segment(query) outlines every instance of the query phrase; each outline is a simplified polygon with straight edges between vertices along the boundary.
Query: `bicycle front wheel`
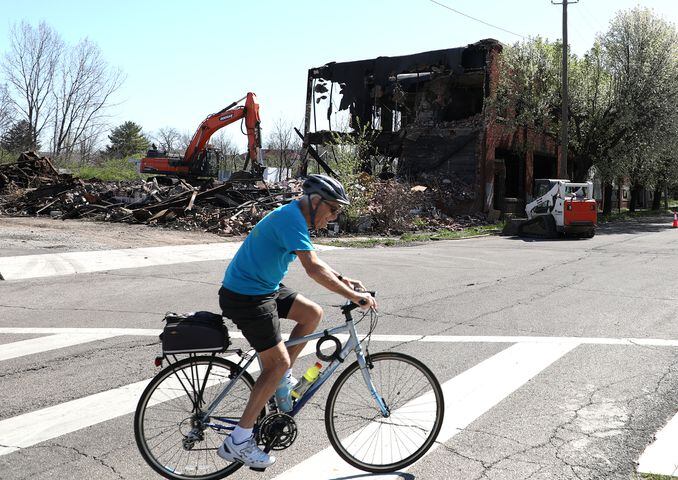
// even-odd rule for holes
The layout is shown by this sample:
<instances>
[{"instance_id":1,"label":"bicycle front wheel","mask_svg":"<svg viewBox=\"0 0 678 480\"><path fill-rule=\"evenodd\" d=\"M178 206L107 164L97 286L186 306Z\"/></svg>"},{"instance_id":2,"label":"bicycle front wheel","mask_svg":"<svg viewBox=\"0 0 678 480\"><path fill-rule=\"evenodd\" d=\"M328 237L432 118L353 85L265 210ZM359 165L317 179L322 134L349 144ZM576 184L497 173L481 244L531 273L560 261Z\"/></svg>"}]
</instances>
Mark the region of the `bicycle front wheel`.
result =
<instances>
[{"instance_id":1,"label":"bicycle front wheel","mask_svg":"<svg viewBox=\"0 0 678 480\"><path fill-rule=\"evenodd\" d=\"M217 456L217 451L225 437L238 422L250 396L254 383L250 375L246 372L236 379L241 370L236 364L220 357L204 357L188 357L165 368L152 379L140 398L134 418L135 440L142 456L153 469L165 478L176 480L215 480L229 475L241 467L242 463L229 463ZM227 385L231 389L209 418L203 421L202 413Z\"/></svg>"},{"instance_id":2,"label":"bicycle front wheel","mask_svg":"<svg viewBox=\"0 0 678 480\"><path fill-rule=\"evenodd\" d=\"M328 437L335 450L346 462L359 469L375 473L396 471L410 465L423 456L433 444L441 428L444 414L444 401L441 387L434 375L422 362L410 356L396 352L382 352L369 356L367 372L378 394L383 400L388 410L386 417L372 396L358 362L351 364L339 377L331 389L326 403L325 420Z\"/></svg>"}]
</instances>

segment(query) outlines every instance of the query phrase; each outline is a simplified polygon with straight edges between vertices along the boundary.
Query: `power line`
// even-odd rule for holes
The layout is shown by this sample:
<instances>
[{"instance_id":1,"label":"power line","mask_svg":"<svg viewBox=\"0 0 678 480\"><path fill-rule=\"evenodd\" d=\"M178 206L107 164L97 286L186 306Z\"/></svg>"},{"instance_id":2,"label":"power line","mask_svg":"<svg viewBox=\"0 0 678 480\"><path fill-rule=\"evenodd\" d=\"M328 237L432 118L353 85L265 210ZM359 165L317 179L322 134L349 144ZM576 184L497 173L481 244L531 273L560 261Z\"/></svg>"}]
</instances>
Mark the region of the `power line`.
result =
<instances>
[{"instance_id":1,"label":"power line","mask_svg":"<svg viewBox=\"0 0 678 480\"><path fill-rule=\"evenodd\" d=\"M510 34L520 37L524 39L525 36L508 30L498 26L489 23L477 18L473 17L453 8L446 5L435 0L430 0L431 2L458 14L478 22L496 29L501 30Z\"/></svg>"}]
</instances>

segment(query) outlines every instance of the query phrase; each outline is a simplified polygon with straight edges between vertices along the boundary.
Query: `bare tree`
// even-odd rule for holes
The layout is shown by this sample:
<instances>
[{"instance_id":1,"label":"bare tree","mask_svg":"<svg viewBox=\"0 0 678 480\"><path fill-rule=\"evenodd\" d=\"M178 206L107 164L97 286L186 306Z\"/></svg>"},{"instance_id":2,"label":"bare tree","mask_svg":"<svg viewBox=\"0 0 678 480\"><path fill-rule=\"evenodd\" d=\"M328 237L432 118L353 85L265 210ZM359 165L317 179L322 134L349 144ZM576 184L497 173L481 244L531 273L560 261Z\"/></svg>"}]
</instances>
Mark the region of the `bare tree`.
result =
<instances>
[{"instance_id":1,"label":"bare tree","mask_svg":"<svg viewBox=\"0 0 678 480\"><path fill-rule=\"evenodd\" d=\"M298 160L301 147L301 143L299 138L295 133L292 126L288 121L278 118L275 123L266 143L266 147L269 151L271 159L276 162L276 166L279 168L278 173L278 182L281 178L284 170L291 169L296 161Z\"/></svg>"},{"instance_id":2,"label":"bare tree","mask_svg":"<svg viewBox=\"0 0 678 480\"><path fill-rule=\"evenodd\" d=\"M179 135L178 143L177 147L179 151L184 152L188 149L188 145L189 146L192 139L192 134L186 131L185 131Z\"/></svg>"},{"instance_id":3,"label":"bare tree","mask_svg":"<svg viewBox=\"0 0 678 480\"><path fill-rule=\"evenodd\" d=\"M224 169L235 171L242 169L244 166L244 161L239 154L238 148L230 135L222 130L211 137L210 143L213 147L221 152L221 155Z\"/></svg>"},{"instance_id":4,"label":"bare tree","mask_svg":"<svg viewBox=\"0 0 678 480\"><path fill-rule=\"evenodd\" d=\"M58 34L43 21L35 28L23 21L11 29L9 50L6 54L2 66L10 86L14 105L24 116L31 126L33 147L38 144L38 138L48 120L52 117L53 107L50 94L53 84L56 69L63 51L63 42Z\"/></svg>"},{"instance_id":5,"label":"bare tree","mask_svg":"<svg viewBox=\"0 0 678 480\"><path fill-rule=\"evenodd\" d=\"M159 129L155 137L158 141L160 149L170 153L174 152L181 144L181 135L178 130L172 127L164 127Z\"/></svg>"},{"instance_id":6,"label":"bare tree","mask_svg":"<svg viewBox=\"0 0 678 480\"><path fill-rule=\"evenodd\" d=\"M109 128L108 124L96 122L91 122L84 130L77 143L73 145L73 153L78 156L81 162L86 163L90 163L99 156L98 148L101 144L101 140L105 133Z\"/></svg>"},{"instance_id":7,"label":"bare tree","mask_svg":"<svg viewBox=\"0 0 678 480\"><path fill-rule=\"evenodd\" d=\"M83 137L94 131L104 120L111 95L120 87L123 79L120 71L111 68L103 58L100 50L96 44L85 38L73 48L67 51L55 72L56 81L52 93L52 98L54 109L51 147L53 155L68 158L83 139L88 143Z\"/></svg>"},{"instance_id":8,"label":"bare tree","mask_svg":"<svg viewBox=\"0 0 678 480\"><path fill-rule=\"evenodd\" d=\"M6 85L0 85L0 134L2 133L9 127L13 120L13 108L11 98L8 89Z\"/></svg>"}]
</instances>

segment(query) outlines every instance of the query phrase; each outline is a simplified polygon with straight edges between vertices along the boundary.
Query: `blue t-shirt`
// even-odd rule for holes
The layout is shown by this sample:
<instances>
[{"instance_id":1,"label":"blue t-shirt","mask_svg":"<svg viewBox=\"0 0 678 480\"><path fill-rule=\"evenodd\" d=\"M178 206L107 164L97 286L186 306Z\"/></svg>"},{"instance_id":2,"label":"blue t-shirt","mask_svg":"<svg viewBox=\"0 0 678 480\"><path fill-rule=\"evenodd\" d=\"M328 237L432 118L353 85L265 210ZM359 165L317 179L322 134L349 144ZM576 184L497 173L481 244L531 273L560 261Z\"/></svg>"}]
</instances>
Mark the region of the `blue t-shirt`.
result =
<instances>
[{"instance_id":1,"label":"blue t-shirt","mask_svg":"<svg viewBox=\"0 0 678 480\"><path fill-rule=\"evenodd\" d=\"M314 249L309 236L307 224L298 201L294 201L286 205L279 207L268 214L257 224L247 237L228 266L223 279L223 286L229 290L246 295L260 295L272 293L279 289L279 285L288 270L289 265L296 257L295 251L309 251Z\"/></svg>"}]
</instances>

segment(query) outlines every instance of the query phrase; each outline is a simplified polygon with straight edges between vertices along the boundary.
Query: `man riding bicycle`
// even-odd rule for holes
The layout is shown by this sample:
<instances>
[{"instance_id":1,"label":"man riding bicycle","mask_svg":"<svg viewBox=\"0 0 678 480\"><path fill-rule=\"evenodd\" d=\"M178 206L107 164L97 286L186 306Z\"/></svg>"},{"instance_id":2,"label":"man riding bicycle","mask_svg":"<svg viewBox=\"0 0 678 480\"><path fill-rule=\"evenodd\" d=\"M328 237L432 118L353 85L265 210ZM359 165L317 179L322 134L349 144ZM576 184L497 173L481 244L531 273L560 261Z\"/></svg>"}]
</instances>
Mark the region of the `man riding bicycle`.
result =
<instances>
[{"instance_id":1,"label":"man riding bicycle","mask_svg":"<svg viewBox=\"0 0 678 480\"><path fill-rule=\"evenodd\" d=\"M351 203L341 182L324 175L310 175L303 183L301 197L270 212L251 231L227 268L219 295L220 306L224 315L233 321L253 348L259 353L262 369L238 425L226 439L218 451L219 456L229 461L239 461L252 468L265 468L275 463L275 458L258 448L252 429L259 413L277 389L289 392L295 382L291 374L291 368L305 343L286 348L281 338L279 318L289 318L297 323L290 335L290 340L315 332L324 312L319 305L281 283L291 262L298 257L308 276L327 289L363 306L376 308L376 301L365 290L361 282L343 276L318 257L310 240L309 229L325 228L329 221L336 219L342 207Z\"/></svg>"}]
</instances>

